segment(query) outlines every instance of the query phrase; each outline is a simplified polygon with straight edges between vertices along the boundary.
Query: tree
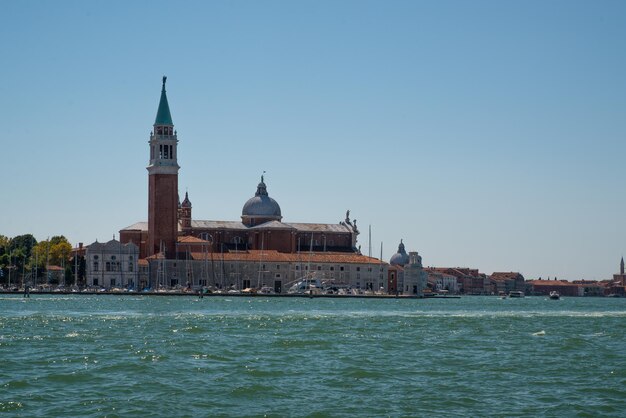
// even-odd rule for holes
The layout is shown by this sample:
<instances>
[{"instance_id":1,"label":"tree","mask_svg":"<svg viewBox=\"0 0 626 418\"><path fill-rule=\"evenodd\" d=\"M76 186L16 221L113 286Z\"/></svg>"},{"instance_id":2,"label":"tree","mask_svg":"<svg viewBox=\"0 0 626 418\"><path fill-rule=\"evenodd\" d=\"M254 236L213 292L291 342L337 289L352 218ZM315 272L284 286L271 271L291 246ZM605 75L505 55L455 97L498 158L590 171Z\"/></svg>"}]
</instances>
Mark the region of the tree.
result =
<instances>
[{"instance_id":1,"label":"tree","mask_svg":"<svg viewBox=\"0 0 626 418\"><path fill-rule=\"evenodd\" d=\"M10 250L9 245L10 247L10 239L4 235L0 235L0 255L7 254Z\"/></svg>"},{"instance_id":2,"label":"tree","mask_svg":"<svg viewBox=\"0 0 626 418\"><path fill-rule=\"evenodd\" d=\"M38 267L42 267L46 265L48 261L50 253L51 246L50 241L46 240L47 241L42 241L38 243L33 247L32 252L34 256L35 260L31 259L31 263L32 265L34 260Z\"/></svg>"},{"instance_id":3,"label":"tree","mask_svg":"<svg viewBox=\"0 0 626 418\"><path fill-rule=\"evenodd\" d=\"M19 249L21 250L28 261L32 255L32 251L33 247L37 244L37 241L32 234L26 234L24 235L16 236L10 240L9 248L11 252L12 251Z\"/></svg>"},{"instance_id":4,"label":"tree","mask_svg":"<svg viewBox=\"0 0 626 418\"><path fill-rule=\"evenodd\" d=\"M52 244L50 250L50 263L56 265L63 266L69 263L72 247L69 242L65 241L66 242L59 242L56 244Z\"/></svg>"}]
</instances>

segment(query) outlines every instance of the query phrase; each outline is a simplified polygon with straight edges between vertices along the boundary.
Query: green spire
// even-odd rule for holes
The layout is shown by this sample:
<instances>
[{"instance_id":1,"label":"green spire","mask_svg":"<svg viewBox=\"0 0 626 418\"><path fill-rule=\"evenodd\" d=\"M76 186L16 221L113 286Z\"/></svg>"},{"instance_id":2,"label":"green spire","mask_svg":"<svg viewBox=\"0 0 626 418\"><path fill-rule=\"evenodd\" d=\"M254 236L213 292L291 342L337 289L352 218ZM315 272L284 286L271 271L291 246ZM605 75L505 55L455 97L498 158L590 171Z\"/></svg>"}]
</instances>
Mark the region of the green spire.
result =
<instances>
[{"instance_id":1,"label":"green spire","mask_svg":"<svg viewBox=\"0 0 626 418\"><path fill-rule=\"evenodd\" d=\"M160 101L155 122L155 125L173 125L166 94L165 85L167 77L163 75L163 81L161 94Z\"/></svg>"}]
</instances>

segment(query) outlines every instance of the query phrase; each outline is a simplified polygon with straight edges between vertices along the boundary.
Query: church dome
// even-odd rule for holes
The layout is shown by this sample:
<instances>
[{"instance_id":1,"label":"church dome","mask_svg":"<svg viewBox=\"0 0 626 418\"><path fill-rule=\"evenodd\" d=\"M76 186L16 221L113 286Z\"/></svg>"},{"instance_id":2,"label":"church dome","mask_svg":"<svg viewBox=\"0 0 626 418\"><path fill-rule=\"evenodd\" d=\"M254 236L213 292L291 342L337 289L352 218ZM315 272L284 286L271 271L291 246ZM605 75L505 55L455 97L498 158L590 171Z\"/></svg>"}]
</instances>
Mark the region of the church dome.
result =
<instances>
[{"instance_id":1,"label":"church dome","mask_svg":"<svg viewBox=\"0 0 626 418\"><path fill-rule=\"evenodd\" d=\"M268 195L266 186L264 182L263 175L261 181L258 185L257 190L254 197L250 198L244 205L242 211L242 217L255 218L264 218L280 220L282 218L279 204L272 198Z\"/></svg>"},{"instance_id":2,"label":"church dome","mask_svg":"<svg viewBox=\"0 0 626 418\"><path fill-rule=\"evenodd\" d=\"M409 262L409 256L406 251L403 243L402 240L401 241L398 248L398 252L391 257L390 262L391 265L395 265L404 266L408 264Z\"/></svg>"}]
</instances>

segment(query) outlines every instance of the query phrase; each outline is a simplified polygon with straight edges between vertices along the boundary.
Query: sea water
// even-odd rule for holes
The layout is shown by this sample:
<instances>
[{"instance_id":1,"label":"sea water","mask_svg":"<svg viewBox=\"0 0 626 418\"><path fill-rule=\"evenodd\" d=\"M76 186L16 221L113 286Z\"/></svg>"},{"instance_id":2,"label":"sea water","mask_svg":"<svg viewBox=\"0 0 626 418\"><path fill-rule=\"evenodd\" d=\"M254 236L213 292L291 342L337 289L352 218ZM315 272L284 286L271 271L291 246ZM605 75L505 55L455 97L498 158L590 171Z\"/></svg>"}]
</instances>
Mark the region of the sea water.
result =
<instances>
[{"instance_id":1,"label":"sea water","mask_svg":"<svg viewBox=\"0 0 626 418\"><path fill-rule=\"evenodd\" d=\"M626 299L600 298L564 298L556 302L540 296L504 300L496 297L464 297L460 299L361 299L238 297L180 297L85 295L33 295L29 298L0 295L0 412L9 416L149 417L153 416L493 416L626 416Z\"/></svg>"}]
</instances>

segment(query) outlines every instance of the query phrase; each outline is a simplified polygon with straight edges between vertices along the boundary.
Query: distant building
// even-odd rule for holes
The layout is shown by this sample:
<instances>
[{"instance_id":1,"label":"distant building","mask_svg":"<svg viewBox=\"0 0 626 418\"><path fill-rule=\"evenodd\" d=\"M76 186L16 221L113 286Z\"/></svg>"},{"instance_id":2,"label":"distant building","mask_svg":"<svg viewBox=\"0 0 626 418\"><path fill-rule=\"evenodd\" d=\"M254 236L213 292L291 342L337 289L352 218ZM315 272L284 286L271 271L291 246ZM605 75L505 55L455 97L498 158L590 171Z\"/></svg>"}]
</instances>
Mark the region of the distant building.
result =
<instances>
[{"instance_id":1,"label":"distant building","mask_svg":"<svg viewBox=\"0 0 626 418\"><path fill-rule=\"evenodd\" d=\"M129 243L123 244L114 239L104 243L94 242L86 248L87 286L92 287L115 288L134 288L139 285L140 278L138 266L139 254L139 247L133 243Z\"/></svg>"},{"instance_id":2,"label":"distant building","mask_svg":"<svg viewBox=\"0 0 626 418\"><path fill-rule=\"evenodd\" d=\"M440 273L444 273L456 277L459 288L459 293L475 295L480 295L491 294L492 292L490 279L484 273L480 273L478 269L465 268L461 267L431 267L424 269L430 274L431 272Z\"/></svg>"},{"instance_id":3,"label":"distant building","mask_svg":"<svg viewBox=\"0 0 626 418\"><path fill-rule=\"evenodd\" d=\"M536 280L531 280L526 283L530 286L530 293L533 295L543 295L548 296L552 291L556 291L562 296L583 296L583 289L577 284L563 280L543 280L540 279Z\"/></svg>"},{"instance_id":4,"label":"distant building","mask_svg":"<svg viewBox=\"0 0 626 418\"><path fill-rule=\"evenodd\" d=\"M236 252L213 253L197 251L202 244L198 242L186 246L192 250L182 259L174 260L156 256L148 258L150 274L148 287L156 288L164 286L169 287L181 286L195 288L207 286L223 289L229 288L238 289L270 287L277 293L286 293L293 285L304 277L314 277L329 287L350 287L365 291L388 290L386 279L388 275L388 264L377 259L354 253L305 252L297 253L282 253L275 250L251 250Z\"/></svg>"},{"instance_id":5,"label":"distant building","mask_svg":"<svg viewBox=\"0 0 626 418\"><path fill-rule=\"evenodd\" d=\"M441 272L431 271L427 271L428 278L428 282L432 287L433 290L437 292L444 291L454 294L459 293L459 288L457 280L455 276Z\"/></svg>"},{"instance_id":6,"label":"distant building","mask_svg":"<svg viewBox=\"0 0 626 418\"><path fill-rule=\"evenodd\" d=\"M620 273L618 274L614 274L613 277L613 282L619 282L621 286L626 286L626 281L625 266L623 257L621 258L620 267Z\"/></svg>"},{"instance_id":7,"label":"distant building","mask_svg":"<svg viewBox=\"0 0 626 418\"><path fill-rule=\"evenodd\" d=\"M579 290L579 295L586 296L605 296L605 289L608 287L606 282L593 281L587 280L576 280L572 282L578 286Z\"/></svg>"},{"instance_id":8,"label":"distant building","mask_svg":"<svg viewBox=\"0 0 626 418\"><path fill-rule=\"evenodd\" d=\"M412 295L420 297L424 295L424 290L427 286L427 274L423 269L421 256L416 252L409 252L409 262L404 268L404 283L403 294L408 295Z\"/></svg>"},{"instance_id":9,"label":"distant building","mask_svg":"<svg viewBox=\"0 0 626 418\"><path fill-rule=\"evenodd\" d=\"M495 272L490 276L492 287L492 292L496 294L503 293L507 294L512 291L520 291L525 292L526 288L524 276L520 273L516 272Z\"/></svg>"},{"instance_id":10,"label":"distant building","mask_svg":"<svg viewBox=\"0 0 626 418\"><path fill-rule=\"evenodd\" d=\"M388 282L388 288L393 289L389 293L400 293L404 295L423 296L424 290L427 286L427 274L423 271L422 258L417 252L411 252L407 254L403 241L401 240L396 253L390 258L390 262Z\"/></svg>"}]
</instances>

